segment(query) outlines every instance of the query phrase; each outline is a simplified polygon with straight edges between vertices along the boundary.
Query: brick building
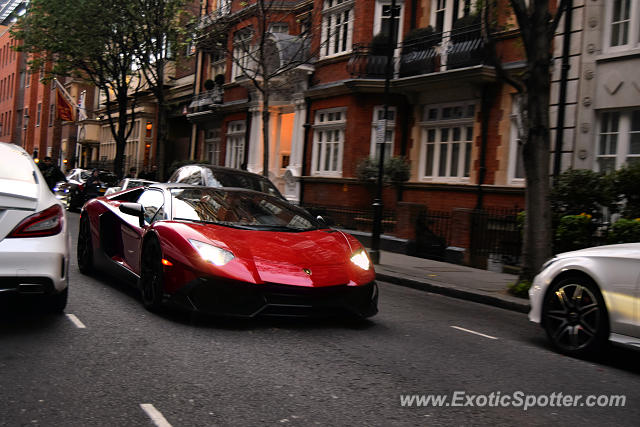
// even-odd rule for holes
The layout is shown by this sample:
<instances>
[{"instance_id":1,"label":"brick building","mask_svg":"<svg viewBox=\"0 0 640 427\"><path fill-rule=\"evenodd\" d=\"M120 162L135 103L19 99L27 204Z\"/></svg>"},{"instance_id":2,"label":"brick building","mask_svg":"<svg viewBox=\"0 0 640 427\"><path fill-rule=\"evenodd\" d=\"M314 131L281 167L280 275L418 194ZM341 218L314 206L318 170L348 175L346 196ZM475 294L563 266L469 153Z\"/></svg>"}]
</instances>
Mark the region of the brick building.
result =
<instances>
[{"instance_id":1,"label":"brick building","mask_svg":"<svg viewBox=\"0 0 640 427\"><path fill-rule=\"evenodd\" d=\"M396 240L416 240L416 228L400 224L398 218L416 218L421 208L448 214L448 222L464 223L472 209L523 210L524 179L518 157L517 136L513 126L512 88L499 80L486 54L474 1L396 1L393 15L391 0L318 0L277 2L281 16L271 16L269 33L283 32L292 37L309 40L309 60L287 76L292 87L286 97L277 97L270 105L270 177L290 200L337 216L339 210L352 209L347 215L360 220L342 225L367 231L370 227L371 186L357 179L357 166L365 157L377 158L383 143L386 156L404 156L411 162L410 177L400 193L393 187L385 187L383 198L387 234ZM198 136L194 158L262 173L262 97L237 74L238 62L234 48L243 35L242 29L257 27L251 3L242 10L236 2L225 2L203 11L202 25L227 28L227 53L201 48L198 84L189 115ZM506 30L498 34L498 50L505 67L515 70L523 64L516 31ZM390 35L398 43L393 55L388 94L385 98L386 55L379 47L380 34ZM469 247L469 230L457 233L449 226L446 245ZM219 83L206 90L202 84L217 77ZM513 17L501 14L501 19L515 21ZM389 111L384 121L385 102ZM204 38L199 46L209 46Z\"/></svg>"}]
</instances>

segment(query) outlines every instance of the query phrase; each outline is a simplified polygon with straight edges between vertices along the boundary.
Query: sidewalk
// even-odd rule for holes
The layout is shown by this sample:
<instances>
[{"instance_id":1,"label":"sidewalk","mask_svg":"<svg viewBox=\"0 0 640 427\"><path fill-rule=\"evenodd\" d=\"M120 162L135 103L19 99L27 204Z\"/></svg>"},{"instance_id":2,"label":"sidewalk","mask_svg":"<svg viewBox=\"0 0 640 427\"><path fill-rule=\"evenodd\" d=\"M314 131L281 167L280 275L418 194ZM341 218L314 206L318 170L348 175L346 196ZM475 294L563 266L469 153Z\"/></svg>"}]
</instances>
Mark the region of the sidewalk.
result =
<instances>
[{"instance_id":1,"label":"sidewalk","mask_svg":"<svg viewBox=\"0 0 640 427\"><path fill-rule=\"evenodd\" d=\"M378 280L457 298L486 304L519 312L528 313L529 309L529 303L527 299L518 298L507 293L507 286L517 280L517 275L493 272L464 266L409 256L391 252L380 251L380 264L375 265L376 275Z\"/></svg>"}]
</instances>

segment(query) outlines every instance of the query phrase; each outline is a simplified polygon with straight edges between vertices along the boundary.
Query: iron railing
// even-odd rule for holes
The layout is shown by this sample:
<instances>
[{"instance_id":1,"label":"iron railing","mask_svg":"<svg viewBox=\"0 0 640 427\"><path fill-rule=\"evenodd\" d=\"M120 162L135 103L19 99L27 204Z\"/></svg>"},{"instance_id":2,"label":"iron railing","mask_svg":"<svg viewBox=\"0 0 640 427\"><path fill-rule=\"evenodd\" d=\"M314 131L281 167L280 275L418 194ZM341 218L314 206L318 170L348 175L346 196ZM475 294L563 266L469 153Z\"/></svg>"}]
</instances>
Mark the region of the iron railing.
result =
<instances>
[{"instance_id":1,"label":"iron railing","mask_svg":"<svg viewBox=\"0 0 640 427\"><path fill-rule=\"evenodd\" d=\"M223 99L224 91L222 87L217 86L212 89L202 92L193 96L191 103L190 102L189 107L192 112L203 111L207 110L211 105L223 103Z\"/></svg>"},{"instance_id":2,"label":"iron railing","mask_svg":"<svg viewBox=\"0 0 640 427\"><path fill-rule=\"evenodd\" d=\"M393 59L393 78L413 76L451 70L466 67L483 64L485 60L485 44L482 38L479 25L472 25L451 31L432 34L400 44L395 49L396 54ZM351 56L348 62L347 68L353 78L386 78L387 56L378 50L366 45L355 45Z\"/></svg>"}]
</instances>

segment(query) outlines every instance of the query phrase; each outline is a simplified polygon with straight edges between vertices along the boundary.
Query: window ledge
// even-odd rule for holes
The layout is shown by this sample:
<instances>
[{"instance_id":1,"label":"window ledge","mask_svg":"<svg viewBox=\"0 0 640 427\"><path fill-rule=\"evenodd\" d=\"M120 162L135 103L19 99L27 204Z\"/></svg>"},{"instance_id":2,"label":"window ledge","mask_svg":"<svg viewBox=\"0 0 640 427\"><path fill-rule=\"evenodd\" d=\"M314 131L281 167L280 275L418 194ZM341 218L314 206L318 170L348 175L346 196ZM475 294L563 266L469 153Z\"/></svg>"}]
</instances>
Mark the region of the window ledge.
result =
<instances>
[{"instance_id":1,"label":"window ledge","mask_svg":"<svg viewBox=\"0 0 640 427\"><path fill-rule=\"evenodd\" d=\"M628 59L632 57L640 57L640 46L632 48L607 52L596 56L596 62L607 62Z\"/></svg>"}]
</instances>

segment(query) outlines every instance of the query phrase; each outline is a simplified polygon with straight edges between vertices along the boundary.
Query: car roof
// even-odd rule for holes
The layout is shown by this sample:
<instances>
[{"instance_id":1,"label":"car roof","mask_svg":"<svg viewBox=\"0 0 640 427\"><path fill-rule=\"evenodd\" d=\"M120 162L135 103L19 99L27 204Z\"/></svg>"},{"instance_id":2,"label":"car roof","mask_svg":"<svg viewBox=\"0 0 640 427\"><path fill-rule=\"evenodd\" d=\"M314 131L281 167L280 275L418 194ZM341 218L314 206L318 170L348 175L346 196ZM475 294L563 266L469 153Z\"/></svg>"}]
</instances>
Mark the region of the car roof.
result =
<instances>
[{"instance_id":1,"label":"car roof","mask_svg":"<svg viewBox=\"0 0 640 427\"><path fill-rule=\"evenodd\" d=\"M208 164L198 163L190 164L184 165L176 169L176 171L183 168L190 167L196 167L207 168L213 171L216 171L224 173L243 175L248 175L256 177L262 179L269 180L265 176L255 173L246 170L228 167Z\"/></svg>"}]
</instances>

